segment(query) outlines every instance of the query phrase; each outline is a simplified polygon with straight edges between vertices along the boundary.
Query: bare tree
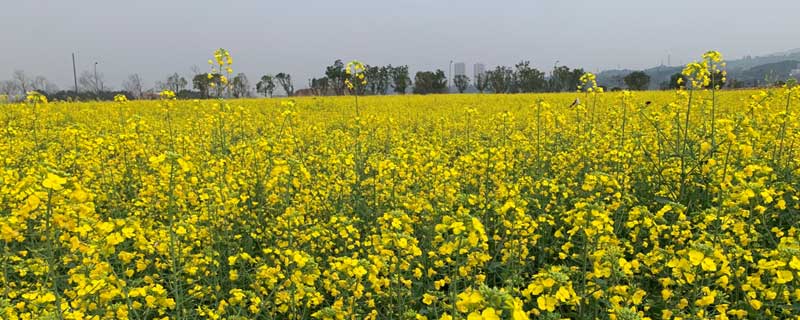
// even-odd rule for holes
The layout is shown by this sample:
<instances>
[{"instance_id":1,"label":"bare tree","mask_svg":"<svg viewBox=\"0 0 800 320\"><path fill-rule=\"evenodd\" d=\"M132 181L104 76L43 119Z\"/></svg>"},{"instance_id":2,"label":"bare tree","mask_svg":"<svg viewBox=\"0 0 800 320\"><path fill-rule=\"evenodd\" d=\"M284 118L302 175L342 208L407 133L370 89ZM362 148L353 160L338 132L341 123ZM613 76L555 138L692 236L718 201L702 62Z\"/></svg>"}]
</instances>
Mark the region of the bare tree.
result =
<instances>
[{"instance_id":1,"label":"bare tree","mask_svg":"<svg viewBox=\"0 0 800 320\"><path fill-rule=\"evenodd\" d=\"M127 80L123 82L123 89L131 94L134 99L141 99L143 95L143 82L141 78L137 73L129 75Z\"/></svg>"},{"instance_id":2,"label":"bare tree","mask_svg":"<svg viewBox=\"0 0 800 320\"><path fill-rule=\"evenodd\" d=\"M32 89L41 92L54 93L59 90L56 85L49 81L43 76L36 76L31 83Z\"/></svg>"},{"instance_id":3,"label":"bare tree","mask_svg":"<svg viewBox=\"0 0 800 320\"><path fill-rule=\"evenodd\" d=\"M291 75L286 73L278 73L275 77L275 78L284 90L286 92L287 96L291 96L290 97L294 95L294 88L292 82Z\"/></svg>"},{"instance_id":4,"label":"bare tree","mask_svg":"<svg viewBox=\"0 0 800 320\"><path fill-rule=\"evenodd\" d=\"M18 94L18 90L19 90L16 82L12 80L8 80L4 81L0 81L0 95L6 95L8 100L13 100L16 95Z\"/></svg>"},{"instance_id":5,"label":"bare tree","mask_svg":"<svg viewBox=\"0 0 800 320\"><path fill-rule=\"evenodd\" d=\"M22 70L16 70L13 72L12 79L15 83L16 82L17 87L24 93L28 92L31 88L31 80L29 76Z\"/></svg>"},{"instance_id":6,"label":"bare tree","mask_svg":"<svg viewBox=\"0 0 800 320\"><path fill-rule=\"evenodd\" d=\"M103 75L98 73L96 78L94 73L90 71L83 71L80 76L78 80L80 86L83 91L90 91L99 94L103 85Z\"/></svg>"},{"instance_id":7,"label":"bare tree","mask_svg":"<svg viewBox=\"0 0 800 320\"><path fill-rule=\"evenodd\" d=\"M160 81L156 82L156 87L161 90L169 90L177 93L186 88L188 84L187 80L176 73L168 77L164 83Z\"/></svg>"}]
</instances>

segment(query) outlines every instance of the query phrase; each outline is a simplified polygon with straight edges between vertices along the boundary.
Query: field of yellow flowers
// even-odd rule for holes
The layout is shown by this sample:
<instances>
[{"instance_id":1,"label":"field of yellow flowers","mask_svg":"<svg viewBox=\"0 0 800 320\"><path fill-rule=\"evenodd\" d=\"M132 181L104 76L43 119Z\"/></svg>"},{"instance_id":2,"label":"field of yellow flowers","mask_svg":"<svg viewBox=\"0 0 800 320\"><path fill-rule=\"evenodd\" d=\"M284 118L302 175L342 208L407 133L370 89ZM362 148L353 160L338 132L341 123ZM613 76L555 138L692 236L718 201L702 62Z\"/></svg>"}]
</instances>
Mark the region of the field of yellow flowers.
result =
<instances>
[{"instance_id":1,"label":"field of yellow flowers","mask_svg":"<svg viewBox=\"0 0 800 320\"><path fill-rule=\"evenodd\" d=\"M762 91L683 90L666 92L600 92L526 95L457 95L358 97L358 117L352 96L288 99L181 101L172 100L95 103L49 103L36 95L24 103L0 105L0 242L0 319L530 319L666 319L725 318L772 319L798 318L800 311L800 154L800 89L789 86Z\"/></svg>"}]
</instances>

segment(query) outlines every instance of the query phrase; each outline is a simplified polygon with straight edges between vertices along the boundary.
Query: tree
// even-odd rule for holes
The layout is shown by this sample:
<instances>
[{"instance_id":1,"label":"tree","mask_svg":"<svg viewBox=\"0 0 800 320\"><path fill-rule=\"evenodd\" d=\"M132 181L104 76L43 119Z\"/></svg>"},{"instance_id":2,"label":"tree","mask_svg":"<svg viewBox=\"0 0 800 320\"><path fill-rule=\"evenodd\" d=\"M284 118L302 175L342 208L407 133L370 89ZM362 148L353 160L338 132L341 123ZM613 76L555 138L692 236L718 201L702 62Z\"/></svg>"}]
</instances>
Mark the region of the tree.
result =
<instances>
[{"instance_id":1,"label":"tree","mask_svg":"<svg viewBox=\"0 0 800 320\"><path fill-rule=\"evenodd\" d=\"M244 73L239 73L232 79L232 88L231 88L233 96L237 98L248 97L250 96L250 86L249 81Z\"/></svg>"},{"instance_id":2,"label":"tree","mask_svg":"<svg viewBox=\"0 0 800 320\"><path fill-rule=\"evenodd\" d=\"M530 67L530 61L522 61L515 65L515 78L518 91L523 92L540 92L545 90L546 86L545 74L537 69Z\"/></svg>"},{"instance_id":3,"label":"tree","mask_svg":"<svg viewBox=\"0 0 800 320\"><path fill-rule=\"evenodd\" d=\"M581 68L575 69L571 69L566 66L559 66L554 69L550 79L550 90L555 92L568 91L575 91L577 87L580 83L580 77L586 72Z\"/></svg>"},{"instance_id":4,"label":"tree","mask_svg":"<svg viewBox=\"0 0 800 320\"><path fill-rule=\"evenodd\" d=\"M513 71L509 68L504 66L497 66L494 70L486 72L488 79L489 84L495 93L506 93L511 92L513 87L514 79Z\"/></svg>"},{"instance_id":5,"label":"tree","mask_svg":"<svg viewBox=\"0 0 800 320\"><path fill-rule=\"evenodd\" d=\"M10 100L12 100L14 96L18 94L19 89L16 82L12 80L8 80L4 81L0 81L0 95L4 95L5 96Z\"/></svg>"},{"instance_id":6,"label":"tree","mask_svg":"<svg viewBox=\"0 0 800 320\"><path fill-rule=\"evenodd\" d=\"M198 90L202 98L210 98L212 84L216 84L216 83L220 77L220 75L216 73L215 74L203 73L197 75L193 77L193 88Z\"/></svg>"},{"instance_id":7,"label":"tree","mask_svg":"<svg viewBox=\"0 0 800 320\"><path fill-rule=\"evenodd\" d=\"M323 95L327 95L329 90L329 80L326 76L318 79L317 78L313 78L309 80L309 86L313 93L318 96Z\"/></svg>"},{"instance_id":8,"label":"tree","mask_svg":"<svg viewBox=\"0 0 800 320\"><path fill-rule=\"evenodd\" d=\"M188 84L184 77L179 76L176 72L172 75L167 77L166 82L157 82L156 87L161 90L169 90L177 93L185 88Z\"/></svg>"},{"instance_id":9,"label":"tree","mask_svg":"<svg viewBox=\"0 0 800 320\"><path fill-rule=\"evenodd\" d=\"M335 95L344 95L345 91L345 85L344 81L346 76L345 67L344 63L338 58L331 66L326 67L325 76L330 80L331 86L334 91Z\"/></svg>"},{"instance_id":10,"label":"tree","mask_svg":"<svg viewBox=\"0 0 800 320\"><path fill-rule=\"evenodd\" d=\"M405 94L407 89L411 84L411 80L409 75L408 66L404 65L391 68L390 73L391 82L395 92L399 94Z\"/></svg>"},{"instance_id":11,"label":"tree","mask_svg":"<svg viewBox=\"0 0 800 320\"><path fill-rule=\"evenodd\" d=\"M31 81L31 86L33 90L40 92L49 93L54 93L58 91L58 87L56 85L49 81L43 76L36 76L32 82Z\"/></svg>"},{"instance_id":12,"label":"tree","mask_svg":"<svg viewBox=\"0 0 800 320\"><path fill-rule=\"evenodd\" d=\"M381 69L378 74L377 85L377 93L383 95L387 93L391 84L391 76L393 67L390 65L379 68Z\"/></svg>"},{"instance_id":13,"label":"tree","mask_svg":"<svg viewBox=\"0 0 800 320\"><path fill-rule=\"evenodd\" d=\"M257 91L263 94L266 98L268 95L271 99L275 86L274 77L271 75L264 75L256 85Z\"/></svg>"},{"instance_id":14,"label":"tree","mask_svg":"<svg viewBox=\"0 0 800 320\"><path fill-rule=\"evenodd\" d=\"M141 78L138 74L132 74L128 76L127 80L123 82L123 89L131 94L133 99L141 99L143 95L143 82Z\"/></svg>"},{"instance_id":15,"label":"tree","mask_svg":"<svg viewBox=\"0 0 800 320\"><path fill-rule=\"evenodd\" d=\"M678 89L682 87L685 87L688 79L681 72L677 72L673 74L672 74L667 85L667 89ZM681 83L679 85L678 81L680 79L681 79Z\"/></svg>"},{"instance_id":16,"label":"tree","mask_svg":"<svg viewBox=\"0 0 800 320\"><path fill-rule=\"evenodd\" d=\"M92 92L99 95L103 87L103 73L97 74L90 71L83 71L78 79L79 85L82 90Z\"/></svg>"},{"instance_id":17,"label":"tree","mask_svg":"<svg viewBox=\"0 0 800 320\"><path fill-rule=\"evenodd\" d=\"M417 72L415 76L413 93L417 94L445 93L447 89L447 80L444 71L438 69L434 72L428 71L423 71Z\"/></svg>"},{"instance_id":18,"label":"tree","mask_svg":"<svg viewBox=\"0 0 800 320\"><path fill-rule=\"evenodd\" d=\"M391 72L392 68L391 65L382 67L366 65L365 76L367 80L367 88L366 92L369 94L377 94L381 95L386 94L390 85L391 77Z\"/></svg>"},{"instance_id":19,"label":"tree","mask_svg":"<svg viewBox=\"0 0 800 320\"><path fill-rule=\"evenodd\" d=\"M624 77L624 81L627 86L632 90L644 90L648 88L650 81L650 76L645 73L646 72L640 71L634 71Z\"/></svg>"},{"instance_id":20,"label":"tree","mask_svg":"<svg viewBox=\"0 0 800 320\"><path fill-rule=\"evenodd\" d=\"M468 88L470 81L469 77L465 75L461 74L454 76L454 83L459 93L462 93Z\"/></svg>"},{"instance_id":21,"label":"tree","mask_svg":"<svg viewBox=\"0 0 800 320\"><path fill-rule=\"evenodd\" d=\"M291 75L286 73L278 73L275 77L275 78L288 96L290 96L290 97L294 95L294 88L292 82Z\"/></svg>"},{"instance_id":22,"label":"tree","mask_svg":"<svg viewBox=\"0 0 800 320\"><path fill-rule=\"evenodd\" d=\"M12 79L16 84L17 88L24 94L31 90L31 80L29 76L22 70L14 70L12 77Z\"/></svg>"},{"instance_id":23,"label":"tree","mask_svg":"<svg viewBox=\"0 0 800 320\"><path fill-rule=\"evenodd\" d=\"M475 85L476 89L481 93L488 89L488 77L486 73L481 73L477 75L476 74Z\"/></svg>"}]
</instances>

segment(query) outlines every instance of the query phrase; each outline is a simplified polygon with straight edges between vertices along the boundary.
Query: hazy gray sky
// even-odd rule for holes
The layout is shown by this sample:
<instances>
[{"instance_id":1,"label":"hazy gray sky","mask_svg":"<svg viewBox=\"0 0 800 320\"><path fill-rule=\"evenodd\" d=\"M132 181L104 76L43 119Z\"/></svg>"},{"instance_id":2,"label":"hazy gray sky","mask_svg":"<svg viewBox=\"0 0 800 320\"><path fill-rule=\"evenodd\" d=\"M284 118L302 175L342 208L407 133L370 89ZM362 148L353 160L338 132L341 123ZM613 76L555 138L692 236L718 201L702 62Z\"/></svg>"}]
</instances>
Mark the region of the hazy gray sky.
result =
<instances>
[{"instance_id":1,"label":"hazy gray sky","mask_svg":"<svg viewBox=\"0 0 800 320\"><path fill-rule=\"evenodd\" d=\"M109 86L119 88L129 73L140 73L148 88L175 71L189 78L193 64L208 71L207 61L216 47L228 48L234 57L234 72L245 72L253 83L264 73L290 72L295 80L295 88L305 87L309 78L321 76L325 67L338 57L343 60L358 59L369 64L408 64L412 70L440 68L447 71L450 60L466 62L469 76L473 62L482 61L489 67L500 64L510 65L523 59L548 72L557 59L560 65L580 66L593 71L618 67L639 68L657 65L670 54L673 65L696 59L707 49L719 49L726 58L765 54L800 47L800 0L729 1L661 0L558 1L554 0L435 1L431 0L363 1L299 0L293 1L117 0L0 0L0 79L9 79L14 69L21 69L32 75L44 75L62 88L72 87L71 51L78 54L78 71L91 70L95 61Z\"/></svg>"}]
</instances>

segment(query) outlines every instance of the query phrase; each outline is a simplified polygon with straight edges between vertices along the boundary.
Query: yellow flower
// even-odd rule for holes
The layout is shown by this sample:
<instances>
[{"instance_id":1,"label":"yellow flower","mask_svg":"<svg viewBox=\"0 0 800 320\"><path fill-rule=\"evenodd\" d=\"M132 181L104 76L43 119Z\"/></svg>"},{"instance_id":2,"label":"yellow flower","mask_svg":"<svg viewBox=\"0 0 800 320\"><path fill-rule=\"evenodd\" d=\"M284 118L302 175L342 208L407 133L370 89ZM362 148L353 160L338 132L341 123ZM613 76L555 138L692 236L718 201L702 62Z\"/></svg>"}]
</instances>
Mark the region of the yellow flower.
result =
<instances>
[{"instance_id":1,"label":"yellow flower","mask_svg":"<svg viewBox=\"0 0 800 320\"><path fill-rule=\"evenodd\" d=\"M689 261L690 261L692 265L696 266L702 263L703 260L705 256L702 252L693 249L691 250L690 250L688 254L689 256Z\"/></svg>"},{"instance_id":2,"label":"yellow flower","mask_svg":"<svg viewBox=\"0 0 800 320\"><path fill-rule=\"evenodd\" d=\"M792 271L788 270L779 270L775 273L777 274L776 283L781 284L783 284L791 281L794 279Z\"/></svg>"},{"instance_id":3,"label":"yellow flower","mask_svg":"<svg viewBox=\"0 0 800 320\"><path fill-rule=\"evenodd\" d=\"M67 181L66 179L58 176L54 174L48 173L46 178L43 182L42 184L45 188L50 189L56 191L62 190L64 185Z\"/></svg>"},{"instance_id":4,"label":"yellow flower","mask_svg":"<svg viewBox=\"0 0 800 320\"><path fill-rule=\"evenodd\" d=\"M159 93L160 98L166 100L170 100L175 99L176 95L175 92L174 92L170 90L164 90Z\"/></svg>"},{"instance_id":5,"label":"yellow flower","mask_svg":"<svg viewBox=\"0 0 800 320\"><path fill-rule=\"evenodd\" d=\"M789 261L789 265L792 269L796 270L800 270L800 258L799 260L797 256L792 256L790 263Z\"/></svg>"},{"instance_id":6,"label":"yellow flower","mask_svg":"<svg viewBox=\"0 0 800 320\"><path fill-rule=\"evenodd\" d=\"M749 302L750 305L756 310L760 310L762 306L762 302L759 300L755 299L751 299Z\"/></svg>"},{"instance_id":7,"label":"yellow flower","mask_svg":"<svg viewBox=\"0 0 800 320\"><path fill-rule=\"evenodd\" d=\"M428 293L424 293L423 296L422 302L427 305L429 305L436 301L437 301L437 297L429 294Z\"/></svg>"},{"instance_id":8,"label":"yellow flower","mask_svg":"<svg viewBox=\"0 0 800 320\"><path fill-rule=\"evenodd\" d=\"M537 298L537 305L540 310L545 311L553 312L555 309L557 303L557 299L549 295L542 295Z\"/></svg>"},{"instance_id":9,"label":"yellow flower","mask_svg":"<svg viewBox=\"0 0 800 320\"><path fill-rule=\"evenodd\" d=\"M494 308L490 307L484 310L481 314L481 318L484 320L500 320L500 319L497 313Z\"/></svg>"}]
</instances>

